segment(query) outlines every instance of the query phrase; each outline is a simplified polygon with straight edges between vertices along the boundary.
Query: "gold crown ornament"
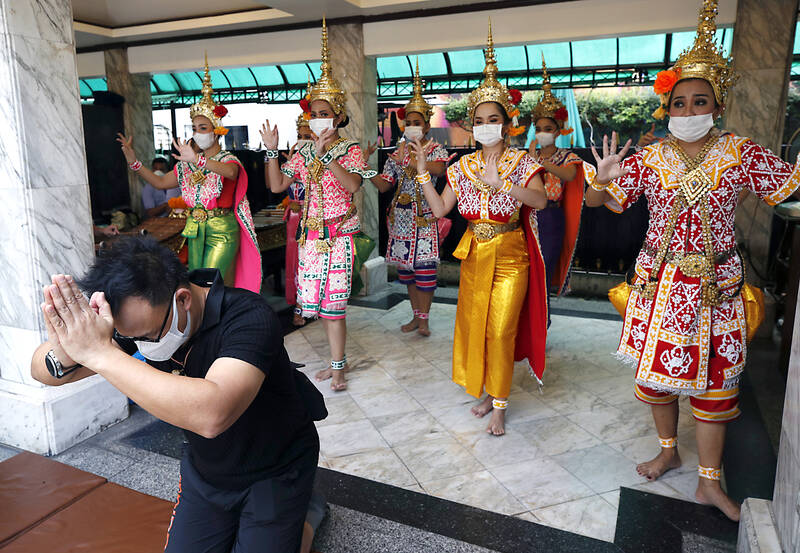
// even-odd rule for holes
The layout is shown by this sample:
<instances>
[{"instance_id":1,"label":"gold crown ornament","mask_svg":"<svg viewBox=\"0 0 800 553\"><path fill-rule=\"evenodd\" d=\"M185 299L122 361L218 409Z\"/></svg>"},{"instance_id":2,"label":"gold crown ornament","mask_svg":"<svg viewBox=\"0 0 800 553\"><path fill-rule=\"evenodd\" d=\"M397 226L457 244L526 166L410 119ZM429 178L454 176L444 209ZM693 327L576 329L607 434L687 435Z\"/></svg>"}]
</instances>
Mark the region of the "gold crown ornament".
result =
<instances>
[{"instance_id":1,"label":"gold crown ornament","mask_svg":"<svg viewBox=\"0 0 800 553\"><path fill-rule=\"evenodd\" d=\"M406 113L415 112L421 114L425 122L429 122L433 113L433 107L423 98L422 93L425 84L422 80L419 73L419 64L417 58L415 73L413 79L413 96L403 109L403 116L400 118L404 119Z\"/></svg>"},{"instance_id":2,"label":"gold crown ornament","mask_svg":"<svg viewBox=\"0 0 800 553\"><path fill-rule=\"evenodd\" d=\"M213 99L213 91L209 69L207 56L206 52L205 57L204 77L201 92L201 99L190 107L190 119L200 116L206 117L212 124L214 128L214 134L219 135L226 135L229 131L221 123L221 119L229 112L225 106L216 104Z\"/></svg>"},{"instance_id":3,"label":"gold crown ornament","mask_svg":"<svg viewBox=\"0 0 800 553\"><path fill-rule=\"evenodd\" d=\"M695 78L705 80L711 85L718 105L724 104L729 89L734 86L739 77L732 69L733 59L725 56L721 46L716 44L715 39L718 0L704 0L700 12L696 37L693 46L684 50L670 69L658 73L653 90L661 97L661 105L652 115L657 119L663 119L667 113L670 95L676 84L682 80Z\"/></svg>"},{"instance_id":4,"label":"gold crown ornament","mask_svg":"<svg viewBox=\"0 0 800 553\"><path fill-rule=\"evenodd\" d=\"M342 114L346 114L346 93L342 88L339 82L334 78L329 60L328 37L327 27L325 18L323 18L322 35L322 54L321 73L320 77L311 89L307 97L309 105L316 100L323 100L328 102L336 115Z\"/></svg>"},{"instance_id":5,"label":"gold crown ornament","mask_svg":"<svg viewBox=\"0 0 800 553\"><path fill-rule=\"evenodd\" d=\"M562 134L567 134L573 130L564 131L564 127L568 119L568 113L563 103L553 95L552 88L543 53L542 54L543 84L543 93L541 98L532 111L532 120L534 123L542 118L549 118L553 120L561 130Z\"/></svg>"},{"instance_id":6,"label":"gold crown ornament","mask_svg":"<svg viewBox=\"0 0 800 553\"><path fill-rule=\"evenodd\" d=\"M298 116L298 117L296 121L296 127L298 131L303 127L308 127L310 128L309 120L306 116L305 112Z\"/></svg>"},{"instance_id":7,"label":"gold crown ornament","mask_svg":"<svg viewBox=\"0 0 800 553\"><path fill-rule=\"evenodd\" d=\"M469 94L467 104L470 123L474 120L475 111L479 105L488 102L495 102L501 105L508 116L513 121L513 125L509 132L512 137L525 132L525 127L517 125L520 113L516 106L522 99L521 93L515 89L510 90L497 80L498 69L496 63L491 24L489 19L489 26L487 44L487 48L485 52L485 67L483 71L485 77L481 84Z\"/></svg>"}]
</instances>

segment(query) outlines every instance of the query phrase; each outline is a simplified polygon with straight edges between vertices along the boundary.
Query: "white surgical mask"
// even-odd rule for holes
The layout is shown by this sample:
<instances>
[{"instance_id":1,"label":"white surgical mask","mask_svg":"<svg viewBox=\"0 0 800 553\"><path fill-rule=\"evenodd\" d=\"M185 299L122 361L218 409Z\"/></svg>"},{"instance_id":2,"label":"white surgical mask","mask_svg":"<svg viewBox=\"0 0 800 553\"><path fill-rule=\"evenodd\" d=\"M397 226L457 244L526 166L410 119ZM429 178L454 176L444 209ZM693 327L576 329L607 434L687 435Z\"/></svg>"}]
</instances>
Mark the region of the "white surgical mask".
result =
<instances>
[{"instance_id":1,"label":"white surgical mask","mask_svg":"<svg viewBox=\"0 0 800 553\"><path fill-rule=\"evenodd\" d=\"M485 124L481 125L473 126L473 135L476 141L485 146L492 146L498 143L503 139L502 132L503 124Z\"/></svg>"},{"instance_id":2,"label":"white surgical mask","mask_svg":"<svg viewBox=\"0 0 800 553\"><path fill-rule=\"evenodd\" d=\"M670 117L668 127L673 136L680 140L690 143L696 142L703 138L710 130L714 126L713 113L682 117Z\"/></svg>"},{"instance_id":3,"label":"white surgical mask","mask_svg":"<svg viewBox=\"0 0 800 553\"><path fill-rule=\"evenodd\" d=\"M412 141L420 139L424 136L423 128L419 126L407 126L404 131L404 135L408 141Z\"/></svg>"},{"instance_id":4,"label":"white surgical mask","mask_svg":"<svg viewBox=\"0 0 800 553\"><path fill-rule=\"evenodd\" d=\"M182 332L178 330L178 323L177 300L176 295L173 295L172 311L173 311L172 323L168 332L157 342L146 342L134 341L140 352L146 359L154 361L165 361L170 359L177 349L181 347L190 337L191 323L190 312L186 312L187 318L185 330Z\"/></svg>"},{"instance_id":5,"label":"white surgical mask","mask_svg":"<svg viewBox=\"0 0 800 553\"><path fill-rule=\"evenodd\" d=\"M536 132L535 137L537 142L540 147L546 147L552 145L555 141L555 137L552 133L546 132Z\"/></svg>"},{"instance_id":6,"label":"white surgical mask","mask_svg":"<svg viewBox=\"0 0 800 553\"><path fill-rule=\"evenodd\" d=\"M201 149L205 150L211 147L216 141L216 136L213 132L209 133L199 133L195 132L193 135L193 140Z\"/></svg>"},{"instance_id":7,"label":"white surgical mask","mask_svg":"<svg viewBox=\"0 0 800 553\"><path fill-rule=\"evenodd\" d=\"M329 129L333 129L334 127L333 123L334 119L332 118L318 118L309 120L309 125L312 131L317 137L321 136L322 132Z\"/></svg>"},{"instance_id":8,"label":"white surgical mask","mask_svg":"<svg viewBox=\"0 0 800 553\"><path fill-rule=\"evenodd\" d=\"M296 149L298 149L302 148L305 144L309 144L313 143L313 141L308 139L298 139L295 145Z\"/></svg>"}]
</instances>

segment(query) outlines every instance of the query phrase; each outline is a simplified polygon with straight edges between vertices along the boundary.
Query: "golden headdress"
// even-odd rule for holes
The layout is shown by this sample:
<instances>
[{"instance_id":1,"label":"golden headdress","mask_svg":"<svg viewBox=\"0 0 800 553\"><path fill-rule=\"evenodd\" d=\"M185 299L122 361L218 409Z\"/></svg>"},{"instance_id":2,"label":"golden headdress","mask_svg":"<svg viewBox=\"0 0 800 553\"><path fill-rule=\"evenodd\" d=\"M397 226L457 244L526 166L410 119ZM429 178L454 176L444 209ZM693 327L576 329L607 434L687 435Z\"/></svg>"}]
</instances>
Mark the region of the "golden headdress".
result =
<instances>
[{"instance_id":1,"label":"golden headdress","mask_svg":"<svg viewBox=\"0 0 800 553\"><path fill-rule=\"evenodd\" d=\"M541 98L532 111L532 120L534 123L542 118L550 118L557 124L559 129L563 129L568 118L568 113L563 103L553 95L552 88L543 53L542 54L543 82L543 93Z\"/></svg>"},{"instance_id":2,"label":"golden headdress","mask_svg":"<svg viewBox=\"0 0 800 553\"><path fill-rule=\"evenodd\" d=\"M416 65L416 70L413 79L413 95L409 102L404 106L404 113L415 112L421 114L425 122L429 122L433 113L433 107L422 97L422 91L424 87L424 83L421 78L419 72L419 64L417 58Z\"/></svg>"},{"instance_id":3,"label":"golden headdress","mask_svg":"<svg viewBox=\"0 0 800 553\"><path fill-rule=\"evenodd\" d=\"M322 52L321 75L315 84L311 89L308 98L309 104L316 100L323 100L328 102L336 115L342 114L346 114L346 93L342 88L340 84L333 76L329 59L328 38L327 27L325 18L323 18L322 37Z\"/></svg>"},{"instance_id":4,"label":"golden headdress","mask_svg":"<svg viewBox=\"0 0 800 553\"><path fill-rule=\"evenodd\" d=\"M206 52L203 83L201 91L202 98L190 107L190 118L193 119L196 117L201 116L208 118L214 127L214 133L218 135L225 135L229 131L221 124L221 120L228 112L227 108L222 105L216 104L213 99L213 91Z\"/></svg>"},{"instance_id":5,"label":"golden headdress","mask_svg":"<svg viewBox=\"0 0 800 553\"><path fill-rule=\"evenodd\" d=\"M728 90L735 84L739 77L732 69L732 58L725 56L721 46L716 44L715 39L718 0L704 0L700 12L697 32L693 46L683 51L670 69L658 73L654 86L654 91L661 96L661 105L653 114L654 118L661 119L667 114L669 98L674 87L681 80L696 78L705 80L712 86L717 104L725 104Z\"/></svg>"},{"instance_id":6,"label":"golden headdress","mask_svg":"<svg viewBox=\"0 0 800 553\"><path fill-rule=\"evenodd\" d=\"M469 94L467 105L470 124L474 119L475 111L479 105L488 102L496 102L502 106L509 118L513 120L513 127L510 131L511 136L515 136L524 132L525 128L517 125L517 119L520 113L516 106L521 100L521 93L515 89L509 90L497 80L498 67L497 69L491 26L491 20L489 26L487 44L485 55L486 64L483 72L485 77L481 84Z\"/></svg>"},{"instance_id":7,"label":"golden headdress","mask_svg":"<svg viewBox=\"0 0 800 553\"><path fill-rule=\"evenodd\" d=\"M305 115L305 113L303 113L297 118L296 123L296 127L298 131L302 127L310 127L309 120Z\"/></svg>"}]
</instances>

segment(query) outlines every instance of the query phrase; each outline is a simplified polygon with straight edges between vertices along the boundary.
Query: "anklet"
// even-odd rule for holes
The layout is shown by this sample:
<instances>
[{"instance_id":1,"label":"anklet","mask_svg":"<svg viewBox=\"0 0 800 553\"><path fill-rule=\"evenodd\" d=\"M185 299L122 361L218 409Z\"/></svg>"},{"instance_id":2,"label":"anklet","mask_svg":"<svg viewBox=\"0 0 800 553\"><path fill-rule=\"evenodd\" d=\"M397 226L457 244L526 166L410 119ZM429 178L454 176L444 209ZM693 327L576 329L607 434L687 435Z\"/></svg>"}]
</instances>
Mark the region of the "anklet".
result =
<instances>
[{"instance_id":1,"label":"anklet","mask_svg":"<svg viewBox=\"0 0 800 553\"><path fill-rule=\"evenodd\" d=\"M420 314L420 311L416 309L414 309L413 312L414 318L418 318Z\"/></svg>"},{"instance_id":2,"label":"anklet","mask_svg":"<svg viewBox=\"0 0 800 553\"><path fill-rule=\"evenodd\" d=\"M659 437L659 442L661 447L664 448L676 448L677 446L677 437L665 438L667 439Z\"/></svg>"},{"instance_id":3,"label":"anklet","mask_svg":"<svg viewBox=\"0 0 800 553\"><path fill-rule=\"evenodd\" d=\"M508 400L503 400L493 399L492 402L492 407L495 409L502 410L506 410L508 406Z\"/></svg>"},{"instance_id":4,"label":"anklet","mask_svg":"<svg viewBox=\"0 0 800 553\"><path fill-rule=\"evenodd\" d=\"M698 465L698 474L700 477L715 481L719 481L721 478L721 470L717 468L709 467L705 467Z\"/></svg>"},{"instance_id":5,"label":"anklet","mask_svg":"<svg viewBox=\"0 0 800 553\"><path fill-rule=\"evenodd\" d=\"M420 320L428 320L429 318L429 313L425 312L418 311L416 315Z\"/></svg>"},{"instance_id":6,"label":"anklet","mask_svg":"<svg viewBox=\"0 0 800 553\"><path fill-rule=\"evenodd\" d=\"M336 361L332 360L331 363L331 369L337 371L342 370L345 368L346 362L346 357L339 361Z\"/></svg>"}]
</instances>

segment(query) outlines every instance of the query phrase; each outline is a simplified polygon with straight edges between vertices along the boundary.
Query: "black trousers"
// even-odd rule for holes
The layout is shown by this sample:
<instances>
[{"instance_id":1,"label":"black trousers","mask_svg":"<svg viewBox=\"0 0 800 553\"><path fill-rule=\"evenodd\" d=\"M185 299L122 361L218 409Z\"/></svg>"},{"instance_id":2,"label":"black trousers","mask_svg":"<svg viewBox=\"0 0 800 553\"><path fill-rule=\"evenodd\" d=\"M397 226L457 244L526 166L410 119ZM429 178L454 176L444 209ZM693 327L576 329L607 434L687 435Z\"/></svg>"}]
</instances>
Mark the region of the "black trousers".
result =
<instances>
[{"instance_id":1,"label":"black trousers","mask_svg":"<svg viewBox=\"0 0 800 553\"><path fill-rule=\"evenodd\" d=\"M182 458L178 497L168 531L165 553L294 553L299 548L314 481L316 465L309 465L307 460L278 476L257 482L243 490L228 490L216 488L204 480L196 471L186 455Z\"/></svg>"}]
</instances>

